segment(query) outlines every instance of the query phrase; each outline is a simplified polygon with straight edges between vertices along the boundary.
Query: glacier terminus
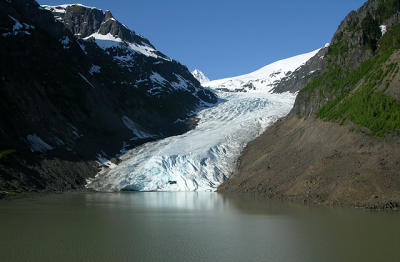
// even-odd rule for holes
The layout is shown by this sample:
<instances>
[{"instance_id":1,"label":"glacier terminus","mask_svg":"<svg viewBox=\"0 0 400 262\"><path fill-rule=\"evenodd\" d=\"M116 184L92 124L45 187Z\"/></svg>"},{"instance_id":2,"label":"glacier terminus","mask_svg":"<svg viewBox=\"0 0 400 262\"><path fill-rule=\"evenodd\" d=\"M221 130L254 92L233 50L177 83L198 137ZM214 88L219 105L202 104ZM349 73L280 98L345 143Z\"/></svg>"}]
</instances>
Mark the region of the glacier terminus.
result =
<instances>
[{"instance_id":1,"label":"glacier terminus","mask_svg":"<svg viewBox=\"0 0 400 262\"><path fill-rule=\"evenodd\" d=\"M124 190L141 191L214 191L235 171L235 164L241 152L248 143L264 132L267 127L290 112L297 94L288 93L276 94L271 91L275 84L305 63L319 51L317 50L312 52L276 62L266 66L250 74L202 83L202 85L211 89L218 95L220 102L215 106L201 110L196 117L200 119L196 128L184 134L145 144L126 152L120 157L121 161L118 165L110 165L108 169L101 172L94 178L89 180L86 187L97 191L112 192Z\"/></svg>"}]
</instances>

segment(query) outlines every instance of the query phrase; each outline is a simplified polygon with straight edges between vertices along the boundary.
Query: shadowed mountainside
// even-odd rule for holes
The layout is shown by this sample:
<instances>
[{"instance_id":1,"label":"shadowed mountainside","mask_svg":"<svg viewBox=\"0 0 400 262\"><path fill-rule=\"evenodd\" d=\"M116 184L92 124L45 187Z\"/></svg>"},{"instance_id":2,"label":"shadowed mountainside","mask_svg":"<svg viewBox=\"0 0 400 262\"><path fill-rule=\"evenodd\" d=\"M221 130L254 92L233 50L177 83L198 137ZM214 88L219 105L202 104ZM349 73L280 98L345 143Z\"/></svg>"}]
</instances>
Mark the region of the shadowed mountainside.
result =
<instances>
[{"instance_id":1,"label":"shadowed mountainside","mask_svg":"<svg viewBox=\"0 0 400 262\"><path fill-rule=\"evenodd\" d=\"M100 166L111 164L110 159L120 152L148 141L183 133L191 128L190 118L199 108L217 103L217 97L210 91L202 87L186 67L162 54L146 39L127 28L112 17L111 13L79 5L69 5L57 7L41 7L33 0L14 0L0 2L0 73L0 115L0 189L11 190L64 190L82 188L88 178L96 174Z\"/></svg>"}]
</instances>

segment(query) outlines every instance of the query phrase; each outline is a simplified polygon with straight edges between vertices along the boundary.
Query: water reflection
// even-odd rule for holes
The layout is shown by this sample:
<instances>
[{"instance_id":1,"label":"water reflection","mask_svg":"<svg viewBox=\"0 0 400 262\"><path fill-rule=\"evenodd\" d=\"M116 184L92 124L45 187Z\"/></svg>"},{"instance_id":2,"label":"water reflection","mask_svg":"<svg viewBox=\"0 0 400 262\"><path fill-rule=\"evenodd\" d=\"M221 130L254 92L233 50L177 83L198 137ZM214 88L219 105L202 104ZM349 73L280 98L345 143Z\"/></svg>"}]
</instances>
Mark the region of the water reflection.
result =
<instances>
[{"instance_id":1,"label":"water reflection","mask_svg":"<svg viewBox=\"0 0 400 262\"><path fill-rule=\"evenodd\" d=\"M268 201L256 195L228 195L213 193L193 193L154 193L76 194L58 195L44 198L6 202L0 203L0 247L1 261L254 261L317 262L324 261L400 261L397 250L400 245L400 215L396 213L368 212L360 210L323 208Z\"/></svg>"},{"instance_id":2,"label":"water reflection","mask_svg":"<svg viewBox=\"0 0 400 262\"><path fill-rule=\"evenodd\" d=\"M257 215L286 215L293 214L297 212L304 212L308 214L314 210L323 210L320 208L316 209L299 204L268 200L256 194L227 194L204 192L151 192L147 193L131 192L123 192L119 193L104 193L84 194L86 206L100 206L114 208L144 208L150 210L155 209L157 210L162 209L166 210L171 209L182 211L197 210L202 212L211 210L214 211L236 212Z\"/></svg>"},{"instance_id":3,"label":"water reflection","mask_svg":"<svg viewBox=\"0 0 400 262\"><path fill-rule=\"evenodd\" d=\"M104 206L115 207L122 208L120 207L131 208L141 208L150 210L155 209L157 210L162 209L172 209L182 211L198 210L202 211L215 210L219 210L223 208L226 203L226 200L216 193L199 192L179 192L175 193L163 192L136 193L128 192L123 192L121 193L114 193L106 194L102 193L90 194L85 194L86 203L88 206L93 205L99 205L99 203Z\"/></svg>"}]
</instances>

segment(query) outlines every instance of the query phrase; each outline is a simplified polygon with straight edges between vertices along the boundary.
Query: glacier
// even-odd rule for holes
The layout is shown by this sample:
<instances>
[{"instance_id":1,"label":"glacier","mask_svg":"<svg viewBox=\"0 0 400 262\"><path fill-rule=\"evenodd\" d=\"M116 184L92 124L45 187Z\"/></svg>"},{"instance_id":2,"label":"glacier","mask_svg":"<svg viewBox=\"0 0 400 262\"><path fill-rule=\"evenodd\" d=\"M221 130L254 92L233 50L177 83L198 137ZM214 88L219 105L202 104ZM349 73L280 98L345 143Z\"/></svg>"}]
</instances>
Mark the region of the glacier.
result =
<instances>
[{"instance_id":1,"label":"glacier","mask_svg":"<svg viewBox=\"0 0 400 262\"><path fill-rule=\"evenodd\" d=\"M220 100L216 106L202 110L196 115L200 120L196 128L182 135L167 138L154 142L150 142L126 152L120 158L121 162L117 165L103 170L97 174L95 178L88 180L87 187L98 191L111 192L124 190L141 191L215 191L235 170L235 164L241 152L247 144L264 132L267 127L290 112L297 94L286 93L280 94L271 93L272 83L286 76L302 65L318 52L317 50L310 53L279 61L263 68L254 73L228 79L212 81L205 85L214 89ZM247 81L257 82L256 87L242 92L227 92L217 90L222 86L229 90L234 90Z\"/></svg>"}]
</instances>

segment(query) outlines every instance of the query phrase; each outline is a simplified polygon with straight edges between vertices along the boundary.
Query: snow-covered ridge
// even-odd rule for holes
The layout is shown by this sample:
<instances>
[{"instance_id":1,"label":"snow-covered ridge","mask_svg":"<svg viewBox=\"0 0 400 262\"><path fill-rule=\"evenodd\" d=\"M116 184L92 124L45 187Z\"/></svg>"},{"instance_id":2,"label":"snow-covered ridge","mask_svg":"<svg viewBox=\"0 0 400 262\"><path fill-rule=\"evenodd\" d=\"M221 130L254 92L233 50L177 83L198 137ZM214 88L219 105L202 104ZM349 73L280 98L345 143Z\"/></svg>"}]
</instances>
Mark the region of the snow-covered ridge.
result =
<instances>
[{"instance_id":1,"label":"snow-covered ridge","mask_svg":"<svg viewBox=\"0 0 400 262\"><path fill-rule=\"evenodd\" d=\"M210 79L201 71L197 69L195 69L195 70L191 72L194 77L202 84L203 84L210 81Z\"/></svg>"},{"instance_id":2,"label":"snow-covered ridge","mask_svg":"<svg viewBox=\"0 0 400 262\"><path fill-rule=\"evenodd\" d=\"M51 12L54 13L54 16L56 20L61 22L63 20L61 16L65 14L67 10L68 7L77 6L86 8L91 9L98 9L95 7L91 7L76 3L77 4L68 4L52 6L53 5L41 5L42 8ZM100 10L99 8L98 10Z\"/></svg>"},{"instance_id":3,"label":"snow-covered ridge","mask_svg":"<svg viewBox=\"0 0 400 262\"><path fill-rule=\"evenodd\" d=\"M309 60L312 57L317 54L320 49L311 52L275 62L264 67L251 73L234 77L211 81L203 85L215 89L219 89L227 91L246 92L252 91L261 92L268 92L283 78L287 76Z\"/></svg>"},{"instance_id":4,"label":"snow-covered ridge","mask_svg":"<svg viewBox=\"0 0 400 262\"><path fill-rule=\"evenodd\" d=\"M152 47L148 45L144 44L141 45L136 43L131 43L124 41L120 38L109 33L105 35L101 34L97 32L83 39L85 40L94 39L97 45L101 48L105 50L111 48L118 47L123 48L127 48L134 53L137 53L142 54L149 57L159 58L165 60L171 60L168 58L166 58L158 55L158 51ZM119 60L122 57L118 57Z\"/></svg>"},{"instance_id":5,"label":"snow-covered ridge","mask_svg":"<svg viewBox=\"0 0 400 262\"><path fill-rule=\"evenodd\" d=\"M49 11L59 13L65 13L67 8L73 6L78 6L91 9L95 9L102 10L95 7L86 6L78 3L74 3L76 4L69 4L57 5L53 6L51 5L41 5L41 7Z\"/></svg>"}]
</instances>

